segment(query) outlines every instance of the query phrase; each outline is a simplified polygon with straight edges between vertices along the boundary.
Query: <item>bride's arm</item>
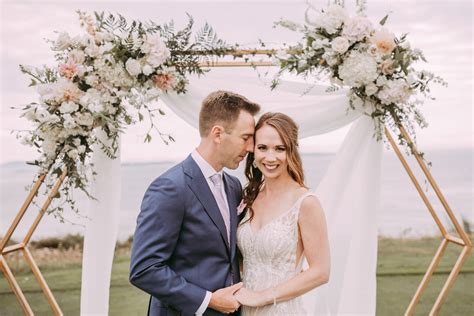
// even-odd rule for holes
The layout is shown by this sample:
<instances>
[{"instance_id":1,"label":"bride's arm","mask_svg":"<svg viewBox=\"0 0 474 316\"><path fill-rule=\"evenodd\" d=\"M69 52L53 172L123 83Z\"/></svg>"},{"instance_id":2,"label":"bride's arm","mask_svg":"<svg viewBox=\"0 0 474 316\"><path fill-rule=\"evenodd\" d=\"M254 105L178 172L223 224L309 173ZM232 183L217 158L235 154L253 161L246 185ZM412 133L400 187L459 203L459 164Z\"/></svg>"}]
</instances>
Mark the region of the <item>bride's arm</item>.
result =
<instances>
[{"instance_id":1,"label":"bride's arm","mask_svg":"<svg viewBox=\"0 0 474 316\"><path fill-rule=\"evenodd\" d=\"M313 196L305 198L301 205L298 223L300 230L304 250L304 254L309 264L309 268L291 279L276 286L256 293L246 289L241 289L236 295L237 299L244 305L253 306L262 306L288 300L299 296L315 288L328 282L330 273L330 254L326 220L323 210L317 198Z\"/></svg>"}]
</instances>

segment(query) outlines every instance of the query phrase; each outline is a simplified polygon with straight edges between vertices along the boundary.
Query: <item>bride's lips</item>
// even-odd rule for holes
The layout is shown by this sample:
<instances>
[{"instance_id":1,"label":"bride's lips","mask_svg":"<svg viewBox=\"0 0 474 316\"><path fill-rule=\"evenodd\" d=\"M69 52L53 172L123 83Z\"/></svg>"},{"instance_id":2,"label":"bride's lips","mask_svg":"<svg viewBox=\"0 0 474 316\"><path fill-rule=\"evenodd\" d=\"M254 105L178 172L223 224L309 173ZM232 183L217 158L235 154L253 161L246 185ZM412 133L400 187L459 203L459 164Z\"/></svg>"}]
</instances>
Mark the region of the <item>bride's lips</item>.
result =
<instances>
[{"instance_id":1,"label":"bride's lips","mask_svg":"<svg viewBox=\"0 0 474 316\"><path fill-rule=\"evenodd\" d=\"M267 164L263 163L263 165L268 171L272 171L278 168L279 164Z\"/></svg>"}]
</instances>

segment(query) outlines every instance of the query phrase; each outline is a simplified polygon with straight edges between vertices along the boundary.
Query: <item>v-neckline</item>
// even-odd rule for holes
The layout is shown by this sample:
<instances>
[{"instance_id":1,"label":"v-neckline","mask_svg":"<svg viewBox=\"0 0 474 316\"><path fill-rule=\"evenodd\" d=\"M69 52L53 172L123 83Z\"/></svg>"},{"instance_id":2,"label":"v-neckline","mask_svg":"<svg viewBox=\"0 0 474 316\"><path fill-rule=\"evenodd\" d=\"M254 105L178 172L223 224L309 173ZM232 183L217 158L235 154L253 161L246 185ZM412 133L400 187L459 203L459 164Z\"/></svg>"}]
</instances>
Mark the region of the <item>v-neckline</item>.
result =
<instances>
[{"instance_id":1,"label":"v-neckline","mask_svg":"<svg viewBox=\"0 0 474 316\"><path fill-rule=\"evenodd\" d=\"M303 197L309 193L309 191L307 191L298 198L288 210L286 210L272 219L268 222L263 225L256 231L255 232L251 225L251 221L248 221L248 225L251 233L252 233L252 236L256 236L259 233L267 226L292 210Z\"/></svg>"}]
</instances>

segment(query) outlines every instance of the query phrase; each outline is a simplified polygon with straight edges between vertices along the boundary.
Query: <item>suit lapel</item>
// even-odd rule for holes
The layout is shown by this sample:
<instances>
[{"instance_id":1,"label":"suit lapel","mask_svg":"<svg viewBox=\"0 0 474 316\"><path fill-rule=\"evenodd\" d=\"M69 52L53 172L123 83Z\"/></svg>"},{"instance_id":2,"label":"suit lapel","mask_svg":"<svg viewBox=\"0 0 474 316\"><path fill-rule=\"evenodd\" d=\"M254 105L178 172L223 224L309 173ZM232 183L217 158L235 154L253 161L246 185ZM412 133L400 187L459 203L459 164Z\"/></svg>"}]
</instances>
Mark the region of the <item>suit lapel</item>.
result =
<instances>
[{"instance_id":1,"label":"suit lapel","mask_svg":"<svg viewBox=\"0 0 474 316\"><path fill-rule=\"evenodd\" d=\"M237 215L237 202L235 198L235 192L236 188L233 186L229 176L224 172L224 182L227 199L229 208L230 216L230 235L231 261L234 258L236 249L236 240L237 222L238 224Z\"/></svg>"},{"instance_id":2,"label":"suit lapel","mask_svg":"<svg viewBox=\"0 0 474 316\"><path fill-rule=\"evenodd\" d=\"M191 178L188 185L202 205L204 209L213 222L219 230L224 242L225 242L226 248L229 244L227 234L224 221L221 214L216 201L211 191L207 182L198 166L194 161L190 155L184 162L184 170Z\"/></svg>"}]
</instances>

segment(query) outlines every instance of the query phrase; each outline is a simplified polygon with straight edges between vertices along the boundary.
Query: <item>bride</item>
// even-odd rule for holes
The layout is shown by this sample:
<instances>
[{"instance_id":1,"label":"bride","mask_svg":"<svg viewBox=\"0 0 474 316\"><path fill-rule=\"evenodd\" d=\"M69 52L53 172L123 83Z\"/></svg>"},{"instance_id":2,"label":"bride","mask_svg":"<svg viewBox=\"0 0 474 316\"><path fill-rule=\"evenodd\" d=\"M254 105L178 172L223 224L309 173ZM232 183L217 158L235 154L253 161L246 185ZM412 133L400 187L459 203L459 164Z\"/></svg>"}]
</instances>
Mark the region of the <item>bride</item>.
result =
<instances>
[{"instance_id":1,"label":"bride","mask_svg":"<svg viewBox=\"0 0 474 316\"><path fill-rule=\"evenodd\" d=\"M242 315L286 315L291 314L306 315L300 296L309 291L328 282L330 271L330 255L325 216L317 197L305 187L303 170L300 156L298 152L298 127L290 117L281 113L266 113L259 120L255 129L255 146L254 153L248 155L245 172L249 182L244 191L243 201L247 211L239 226L237 234L238 246L243 257L243 287L234 295L242 305ZM309 268L302 271L303 258L307 260Z\"/></svg>"}]
</instances>

